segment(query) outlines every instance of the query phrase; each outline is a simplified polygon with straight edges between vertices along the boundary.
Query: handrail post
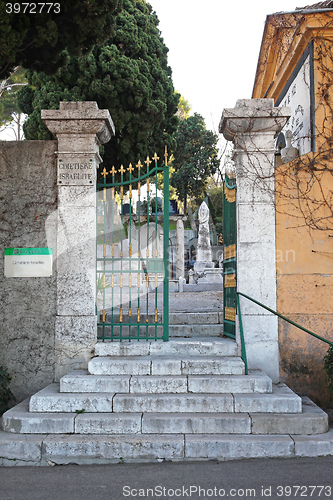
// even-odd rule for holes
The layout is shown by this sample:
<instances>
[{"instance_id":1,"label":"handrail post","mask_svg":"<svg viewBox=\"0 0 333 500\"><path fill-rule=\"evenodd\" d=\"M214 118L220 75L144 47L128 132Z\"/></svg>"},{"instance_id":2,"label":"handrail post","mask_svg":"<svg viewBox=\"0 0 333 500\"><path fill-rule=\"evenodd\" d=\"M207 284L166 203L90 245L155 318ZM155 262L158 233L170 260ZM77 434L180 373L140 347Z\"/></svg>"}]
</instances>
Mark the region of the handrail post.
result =
<instances>
[{"instance_id":1,"label":"handrail post","mask_svg":"<svg viewBox=\"0 0 333 500\"><path fill-rule=\"evenodd\" d=\"M246 351L244 335L242 319L241 312L239 296L238 292L236 292L236 296L238 312L239 322L240 333L241 347L241 357L244 363L245 367L245 373L247 376L248 372L248 369Z\"/></svg>"}]
</instances>

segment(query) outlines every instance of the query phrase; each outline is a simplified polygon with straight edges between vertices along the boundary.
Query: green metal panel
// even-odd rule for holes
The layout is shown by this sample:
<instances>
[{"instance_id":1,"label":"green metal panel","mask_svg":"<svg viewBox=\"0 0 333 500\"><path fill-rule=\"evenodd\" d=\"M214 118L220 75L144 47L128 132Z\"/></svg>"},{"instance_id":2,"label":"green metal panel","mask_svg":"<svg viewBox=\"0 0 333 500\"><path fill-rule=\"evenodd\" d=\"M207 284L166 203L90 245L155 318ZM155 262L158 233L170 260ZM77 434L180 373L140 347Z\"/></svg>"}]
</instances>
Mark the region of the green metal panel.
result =
<instances>
[{"instance_id":1,"label":"green metal panel","mask_svg":"<svg viewBox=\"0 0 333 500\"><path fill-rule=\"evenodd\" d=\"M167 154L165 150L165 160L160 167L156 153L151 160L148 156L144 163L138 162L135 167L130 165L126 170L122 164L120 169L103 170L103 182L97 184L97 293L98 339L111 341L168 340L169 290L169 258L168 254L169 232L169 174L167 162ZM162 212L158 199L158 174L163 174L164 186L164 209ZM144 189L147 189L144 202L142 202ZM137 206L133 206L133 201L137 196Z\"/></svg>"},{"instance_id":2,"label":"green metal panel","mask_svg":"<svg viewBox=\"0 0 333 500\"><path fill-rule=\"evenodd\" d=\"M237 247L236 234L236 180L226 176L223 185L223 246L224 250L223 271L223 284L224 326L224 335L233 338L237 335L235 327L237 302L236 301L236 283L237 279L236 258Z\"/></svg>"}]
</instances>

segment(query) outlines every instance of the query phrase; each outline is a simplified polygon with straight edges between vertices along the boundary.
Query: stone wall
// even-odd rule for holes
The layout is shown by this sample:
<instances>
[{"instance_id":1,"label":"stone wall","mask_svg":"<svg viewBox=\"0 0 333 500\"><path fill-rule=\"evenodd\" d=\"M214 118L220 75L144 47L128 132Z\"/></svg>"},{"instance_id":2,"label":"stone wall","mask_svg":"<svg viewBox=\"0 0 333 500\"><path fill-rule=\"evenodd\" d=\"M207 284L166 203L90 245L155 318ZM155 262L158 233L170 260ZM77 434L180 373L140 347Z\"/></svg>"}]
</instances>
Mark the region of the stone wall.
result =
<instances>
[{"instance_id":1,"label":"stone wall","mask_svg":"<svg viewBox=\"0 0 333 500\"><path fill-rule=\"evenodd\" d=\"M114 127L108 110L99 110L96 102L61 102L59 110L42 110L42 118L57 140L45 141L0 142L0 366L4 365L13 379L11 386L13 392L19 401L76 368L86 368L93 354L97 336L96 303L96 171L100 163L99 146L109 140L114 132ZM53 249L53 271L51 277L30 278L4 277L4 248L46 248Z\"/></svg>"},{"instance_id":2,"label":"stone wall","mask_svg":"<svg viewBox=\"0 0 333 500\"><path fill-rule=\"evenodd\" d=\"M58 144L54 141L14 141L12 142L0 142L0 313L0 365L5 366L13 379L11 386L13 392L19 401L53 381L54 373L54 330L56 311L56 278L55 273L49 278L4 278L4 248L49 247L55 249L55 228L46 223L51 218L57 207L56 166L55 152Z\"/></svg>"}]
</instances>

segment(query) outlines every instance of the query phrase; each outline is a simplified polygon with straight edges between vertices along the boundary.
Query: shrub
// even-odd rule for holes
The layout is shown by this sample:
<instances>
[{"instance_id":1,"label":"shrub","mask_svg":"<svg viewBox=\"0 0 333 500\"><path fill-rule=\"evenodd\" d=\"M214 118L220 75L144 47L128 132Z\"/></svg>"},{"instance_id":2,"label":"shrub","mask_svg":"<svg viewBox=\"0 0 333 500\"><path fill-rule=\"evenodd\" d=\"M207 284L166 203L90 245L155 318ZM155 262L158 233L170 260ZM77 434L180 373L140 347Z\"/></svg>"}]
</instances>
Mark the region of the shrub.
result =
<instances>
[{"instance_id":1,"label":"shrub","mask_svg":"<svg viewBox=\"0 0 333 500\"><path fill-rule=\"evenodd\" d=\"M2 366L0 366L0 415L5 411L8 409L8 404L11 400L15 400L15 398L11 391L9 387L10 381L13 379L9 375L6 369Z\"/></svg>"},{"instance_id":2,"label":"shrub","mask_svg":"<svg viewBox=\"0 0 333 500\"><path fill-rule=\"evenodd\" d=\"M330 392L331 400L333 400L333 348L331 345L324 359L324 368L327 374L328 380L328 385Z\"/></svg>"}]
</instances>

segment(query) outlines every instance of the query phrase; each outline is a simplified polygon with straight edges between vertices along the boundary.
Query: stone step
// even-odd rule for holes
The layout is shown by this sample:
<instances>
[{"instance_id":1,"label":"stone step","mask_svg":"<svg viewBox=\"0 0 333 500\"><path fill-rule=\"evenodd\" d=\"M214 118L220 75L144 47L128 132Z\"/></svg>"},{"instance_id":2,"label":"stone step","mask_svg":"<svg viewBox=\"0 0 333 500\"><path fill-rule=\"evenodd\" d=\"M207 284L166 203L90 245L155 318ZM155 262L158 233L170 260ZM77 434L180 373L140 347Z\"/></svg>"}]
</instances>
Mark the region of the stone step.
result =
<instances>
[{"instance_id":1,"label":"stone step","mask_svg":"<svg viewBox=\"0 0 333 500\"><path fill-rule=\"evenodd\" d=\"M265 373L259 370L251 370L248 375L182 375L164 376L144 375L140 376L122 375L90 375L86 370L76 370L65 376L60 381L60 392L65 393L152 393L263 393L268 393L272 392L272 381Z\"/></svg>"},{"instance_id":2,"label":"stone step","mask_svg":"<svg viewBox=\"0 0 333 500\"><path fill-rule=\"evenodd\" d=\"M181 337L185 338L187 337L191 338L202 337L222 337L224 332L223 324L211 324L203 325L205 324L191 325L175 325L169 324L169 337Z\"/></svg>"},{"instance_id":3,"label":"stone step","mask_svg":"<svg viewBox=\"0 0 333 500\"><path fill-rule=\"evenodd\" d=\"M90 435L66 434L34 435L10 434L0 430L0 465L6 466L33 465L43 466L75 464L101 464L143 462L149 463L167 460L175 461L192 460L218 460L222 461L255 458L281 458L326 456L333 455L333 429L327 433L314 436L283 435L279 436L269 435L236 434L232 435L183 434L149 435L128 434L122 435Z\"/></svg>"},{"instance_id":4,"label":"stone step","mask_svg":"<svg viewBox=\"0 0 333 500\"><path fill-rule=\"evenodd\" d=\"M285 387L274 388L272 394L161 394L116 394L113 400L113 412L148 412L150 413L201 412L209 413L214 412L227 412L244 413L248 412L259 413L301 413L301 398Z\"/></svg>"},{"instance_id":5,"label":"stone step","mask_svg":"<svg viewBox=\"0 0 333 500\"><path fill-rule=\"evenodd\" d=\"M116 325L111 328L111 326L105 325L103 335L103 327L99 325L98 328L98 337L100 338L111 337L115 339L130 337L134 339L138 337L143 340L148 336L150 338L162 338L163 334L163 329L162 325L158 325L157 328L153 325L143 325L138 327L134 325L130 327L125 325L120 326ZM169 337L195 338L204 336L209 338L222 337L223 335L223 324L196 324L192 325L188 324L183 325L181 324L169 324Z\"/></svg>"},{"instance_id":6,"label":"stone step","mask_svg":"<svg viewBox=\"0 0 333 500\"><path fill-rule=\"evenodd\" d=\"M194 394L190 393L168 394L152 394L88 393L59 393L59 384L52 384L31 397L29 407L30 412L48 412L55 413L59 412L72 413L108 413L112 412L119 413L142 413L146 412L155 413L203 412L208 413L216 412L239 413L302 413L301 398L283 384L273 387L272 394Z\"/></svg>"},{"instance_id":7,"label":"stone step","mask_svg":"<svg viewBox=\"0 0 333 500\"><path fill-rule=\"evenodd\" d=\"M172 339L168 342L159 341L127 342L129 341L117 342L98 342L95 346L95 352L96 356L129 356L133 355L137 356L142 355L186 355L190 356L197 355L220 356L239 356L239 348L236 342L227 338L218 338L209 340L205 337L199 337L195 339L188 339L178 338Z\"/></svg>"},{"instance_id":8,"label":"stone step","mask_svg":"<svg viewBox=\"0 0 333 500\"><path fill-rule=\"evenodd\" d=\"M206 325L223 324L223 313L218 311L198 312L169 312L169 324L174 325ZM113 314L106 310L106 323L119 323L120 317L119 310L115 310ZM148 323L155 323L155 312L153 311L148 314ZM147 313L143 313L139 316L142 323L146 323L147 317ZM123 314L122 318L122 322L126 323L129 322L130 318L128 314ZM157 319L159 323L162 323L163 317L161 313L158 313ZM134 309L131 316L131 320L136 319L136 309ZM100 317L99 317L102 322L102 313L99 311Z\"/></svg>"},{"instance_id":9,"label":"stone step","mask_svg":"<svg viewBox=\"0 0 333 500\"><path fill-rule=\"evenodd\" d=\"M70 413L29 413L29 400L26 400L5 413L3 417L3 428L6 432L26 434L167 434L277 434L312 435L328 432L328 416L308 398L303 398L302 414L273 414L231 413L147 413L86 413L82 414Z\"/></svg>"},{"instance_id":10,"label":"stone step","mask_svg":"<svg viewBox=\"0 0 333 500\"><path fill-rule=\"evenodd\" d=\"M244 364L240 357L216 356L193 356L189 357L181 356L150 356L102 356L96 357L89 361L88 366L88 370L91 375L195 375L240 375L244 374Z\"/></svg>"}]
</instances>

